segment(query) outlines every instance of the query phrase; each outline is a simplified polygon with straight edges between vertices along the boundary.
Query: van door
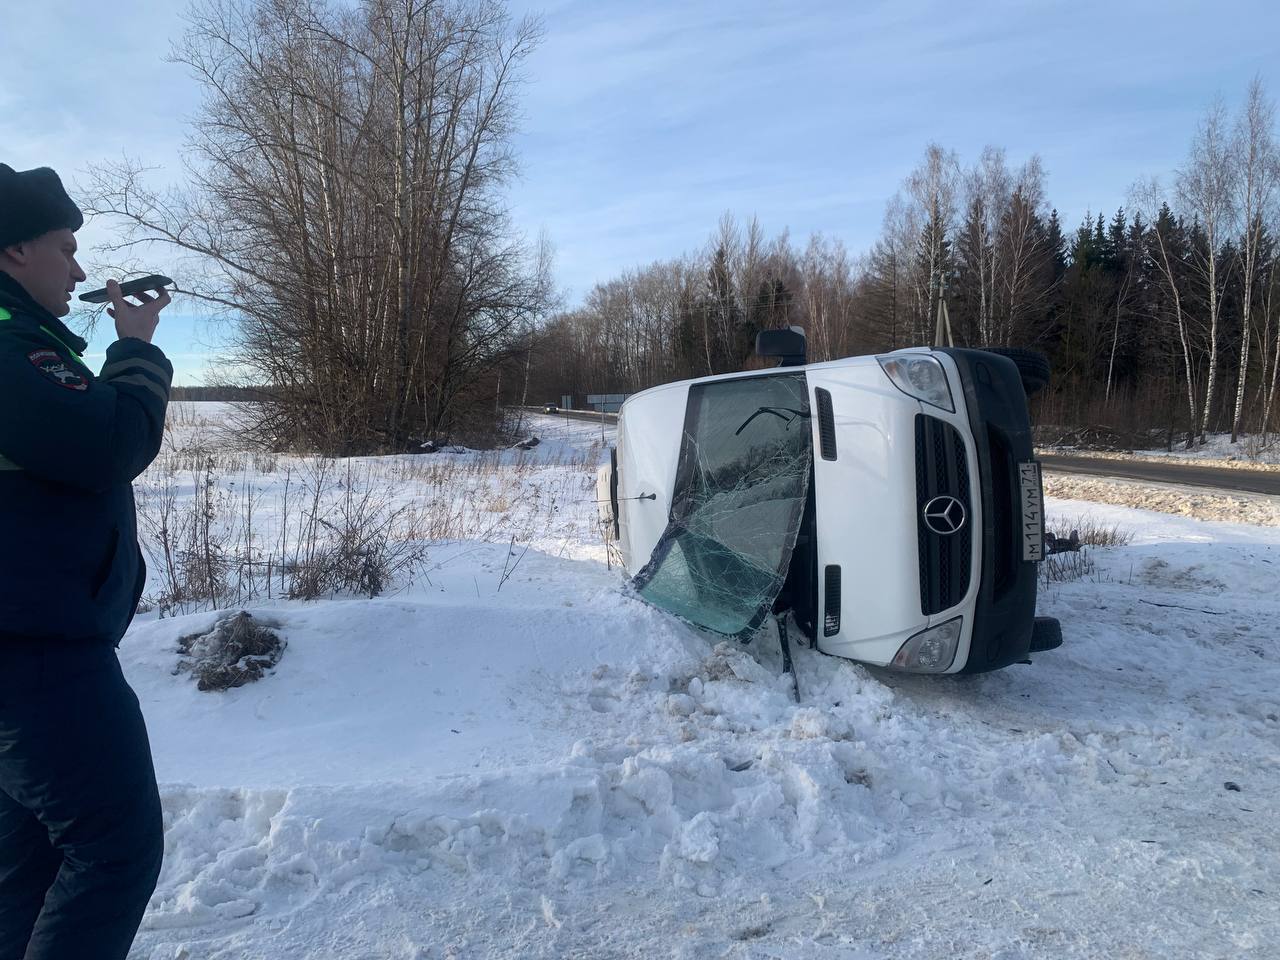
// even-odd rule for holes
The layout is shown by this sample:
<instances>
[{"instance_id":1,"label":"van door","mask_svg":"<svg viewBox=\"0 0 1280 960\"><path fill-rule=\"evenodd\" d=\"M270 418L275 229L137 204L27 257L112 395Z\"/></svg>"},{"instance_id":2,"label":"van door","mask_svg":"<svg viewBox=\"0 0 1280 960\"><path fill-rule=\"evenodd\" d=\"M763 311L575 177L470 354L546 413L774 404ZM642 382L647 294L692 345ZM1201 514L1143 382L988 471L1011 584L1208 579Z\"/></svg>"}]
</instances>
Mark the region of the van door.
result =
<instances>
[{"instance_id":1,"label":"van door","mask_svg":"<svg viewBox=\"0 0 1280 960\"><path fill-rule=\"evenodd\" d=\"M801 371L706 382L690 386L669 521L646 566L635 577L634 584L641 597L700 628L747 640L768 614L784 583L798 534L809 488L813 446L806 376Z\"/></svg>"}]
</instances>

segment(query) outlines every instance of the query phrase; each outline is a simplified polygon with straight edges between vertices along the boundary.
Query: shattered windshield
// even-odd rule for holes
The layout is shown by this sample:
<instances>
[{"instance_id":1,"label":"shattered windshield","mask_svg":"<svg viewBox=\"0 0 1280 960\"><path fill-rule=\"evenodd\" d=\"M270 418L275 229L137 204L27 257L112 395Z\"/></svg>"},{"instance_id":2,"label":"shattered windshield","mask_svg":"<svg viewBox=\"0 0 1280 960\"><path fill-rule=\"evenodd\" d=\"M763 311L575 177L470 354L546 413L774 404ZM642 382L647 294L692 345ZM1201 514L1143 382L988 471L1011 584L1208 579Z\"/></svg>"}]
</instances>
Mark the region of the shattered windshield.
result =
<instances>
[{"instance_id":1,"label":"shattered windshield","mask_svg":"<svg viewBox=\"0 0 1280 960\"><path fill-rule=\"evenodd\" d=\"M745 640L766 617L783 585L797 537L808 489L812 449L807 384L803 372L696 384L691 386L670 518L648 564L635 576L635 585L642 598L698 626Z\"/></svg>"}]
</instances>

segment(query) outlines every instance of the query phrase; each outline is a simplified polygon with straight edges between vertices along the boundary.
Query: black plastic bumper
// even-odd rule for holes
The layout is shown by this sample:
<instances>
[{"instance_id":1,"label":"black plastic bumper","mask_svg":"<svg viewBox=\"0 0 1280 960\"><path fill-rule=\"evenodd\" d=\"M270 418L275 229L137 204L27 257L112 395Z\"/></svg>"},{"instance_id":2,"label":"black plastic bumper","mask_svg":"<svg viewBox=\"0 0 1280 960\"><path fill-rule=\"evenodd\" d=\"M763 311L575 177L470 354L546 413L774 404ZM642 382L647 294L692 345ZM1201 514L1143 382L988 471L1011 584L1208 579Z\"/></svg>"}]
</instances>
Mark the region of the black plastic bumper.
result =
<instances>
[{"instance_id":1,"label":"black plastic bumper","mask_svg":"<svg viewBox=\"0 0 1280 960\"><path fill-rule=\"evenodd\" d=\"M1018 463L1035 459L1026 397L1016 365L1007 358L979 350L948 348L935 351L949 356L957 365L977 452L982 509L980 581L968 658L960 673L973 673L994 670L1026 659L1031 648L1036 606L1037 572L1035 562L1023 561L1020 531L1021 509Z\"/></svg>"}]
</instances>

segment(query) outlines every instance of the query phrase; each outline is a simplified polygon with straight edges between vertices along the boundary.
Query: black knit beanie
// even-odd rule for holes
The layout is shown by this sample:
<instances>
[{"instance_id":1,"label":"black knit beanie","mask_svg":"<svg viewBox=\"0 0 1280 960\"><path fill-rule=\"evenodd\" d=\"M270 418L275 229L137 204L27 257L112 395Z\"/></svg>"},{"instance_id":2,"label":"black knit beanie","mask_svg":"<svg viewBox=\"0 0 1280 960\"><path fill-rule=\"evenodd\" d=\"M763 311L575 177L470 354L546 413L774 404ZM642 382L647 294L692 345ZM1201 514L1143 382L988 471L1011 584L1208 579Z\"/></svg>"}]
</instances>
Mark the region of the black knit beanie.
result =
<instances>
[{"instance_id":1,"label":"black knit beanie","mask_svg":"<svg viewBox=\"0 0 1280 960\"><path fill-rule=\"evenodd\" d=\"M67 194L57 174L52 169L45 167L19 172L4 164L0 164L0 249L35 239L50 231L61 229L79 230L83 223L83 214Z\"/></svg>"}]
</instances>

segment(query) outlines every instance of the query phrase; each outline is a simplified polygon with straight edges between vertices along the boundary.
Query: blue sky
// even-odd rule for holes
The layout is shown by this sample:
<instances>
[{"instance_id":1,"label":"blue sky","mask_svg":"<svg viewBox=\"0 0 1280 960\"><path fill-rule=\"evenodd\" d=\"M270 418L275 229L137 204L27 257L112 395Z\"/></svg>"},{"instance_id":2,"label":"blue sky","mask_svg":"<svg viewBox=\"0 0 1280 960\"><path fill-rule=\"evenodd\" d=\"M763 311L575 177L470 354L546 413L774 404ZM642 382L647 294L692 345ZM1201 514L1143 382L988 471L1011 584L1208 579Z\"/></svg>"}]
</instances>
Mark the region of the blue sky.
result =
<instances>
[{"instance_id":1,"label":"blue sky","mask_svg":"<svg viewBox=\"0 0 1280 960\"><path fill-rule=\"evenodd\" d=\"M755 214L769 236L787 228L800 244L814 231L840 238L855 253L868 247L878 235L885 203L934 139L972 163L986 143L1005 147L1014 166L1038 151L1048 172L1048 197L1071 228L1090 210L1114 211L1138 175L1168 176L1184 157L1198 118L1217 93L1236 106L1253 74L1261 74L1273 98L1280 94L1280 5L1264 2L1181 3L997 2L968 3L774 2L516 0L512 11L542 13L546 38L527 66L519 150L522 172L509 197L516 224L532 238L545 228L557 250L556 275L570 305L621 270L702 248L725 210L745 221ZM199 91L180 66L163 62L170 40L181 34L183 3L166 0L65 0L55 5L5 1L0 38L0 160L20 169L52 164L71 184L88 161L132 155L178 179L186 121L198 107ZM218 328L175 302L156 339L175 359L180 382L197 382L221 335ZM79 237L87 249L111 235L110 227L91 223ZM100 353L110 338L105 320L90 350Z\"/></svg>"}]
</instances>

